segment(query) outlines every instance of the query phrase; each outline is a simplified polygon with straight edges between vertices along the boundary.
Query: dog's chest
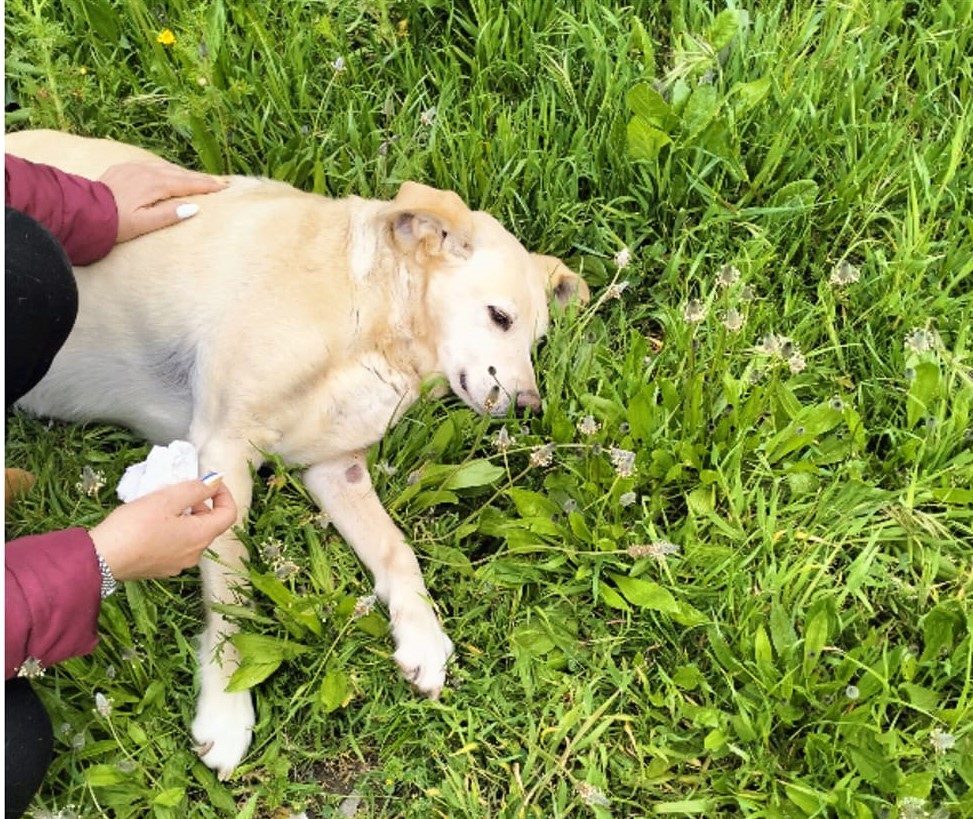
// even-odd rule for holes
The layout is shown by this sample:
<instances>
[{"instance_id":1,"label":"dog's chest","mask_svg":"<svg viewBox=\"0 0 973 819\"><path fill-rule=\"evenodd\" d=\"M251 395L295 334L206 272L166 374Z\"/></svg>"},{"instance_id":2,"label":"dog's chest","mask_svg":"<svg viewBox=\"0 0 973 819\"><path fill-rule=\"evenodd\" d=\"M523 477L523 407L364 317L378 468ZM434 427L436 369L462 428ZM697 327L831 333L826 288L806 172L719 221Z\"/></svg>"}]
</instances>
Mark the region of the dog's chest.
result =
<instances>
[{"instance_id":1,"label":"dog's chest","mask_svg":"<svg viewBox=\"0 0 973 819\"><path fill-rule=\"evenodd\" d=\"M363 355L356 360L327 373L285 409L289 421L275 451L289 463L316 463L368 447L377 442L418 397L420 384L418 375L405 373L392 367L384 356L376 352Z\"/></svg>"}]
</instances>

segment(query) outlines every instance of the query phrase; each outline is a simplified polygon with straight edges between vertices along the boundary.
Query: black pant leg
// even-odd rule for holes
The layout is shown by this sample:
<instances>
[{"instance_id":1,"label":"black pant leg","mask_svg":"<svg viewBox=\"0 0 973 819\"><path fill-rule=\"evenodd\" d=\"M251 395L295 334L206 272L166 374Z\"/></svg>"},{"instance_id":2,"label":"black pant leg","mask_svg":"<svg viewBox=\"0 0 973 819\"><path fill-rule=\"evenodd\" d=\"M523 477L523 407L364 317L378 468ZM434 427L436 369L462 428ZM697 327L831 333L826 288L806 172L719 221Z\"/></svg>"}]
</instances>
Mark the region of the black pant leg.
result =
<instances>
[{"instance_id":1,"label":"black pant leg","mask_svg":"<svg viewBox=\"0 0 973 819\"><path fill-rule=\"evenodd\" d=\"M78 291L71 264L57 240L36 220L7 206L5 217L5 407L9 407L39 382L47 372L55 356L66 340L74 324L78 308Z\"/></svg>"},{"instance_id":2,"label":"black pant leg","mask_svg":"<svg viewBox=\"0 0 973 819\"><path fill-rule=\"evenodd\" d=\"M50 719L38 696L26 679L14 678L5 682L5 720L4 729L5 751L5 819L14 819L23 815L40 786L53 758L53 731Z\"/></svg>"}]
</instances>

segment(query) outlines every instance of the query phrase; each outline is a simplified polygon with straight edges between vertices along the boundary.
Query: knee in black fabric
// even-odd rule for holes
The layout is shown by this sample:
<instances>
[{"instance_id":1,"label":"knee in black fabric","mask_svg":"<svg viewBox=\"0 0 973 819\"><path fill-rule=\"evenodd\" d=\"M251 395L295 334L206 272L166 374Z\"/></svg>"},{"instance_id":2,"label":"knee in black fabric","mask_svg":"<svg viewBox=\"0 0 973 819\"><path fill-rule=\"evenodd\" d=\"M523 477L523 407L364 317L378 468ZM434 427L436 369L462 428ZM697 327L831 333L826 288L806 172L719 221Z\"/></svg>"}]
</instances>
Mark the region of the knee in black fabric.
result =
<instances>
[{"instance_id":1,"label":"knee in black fabric","mask_svg":"<svg viewBox=\"0 0 973 819\"><path fill-rule=\"evenodd\" d=\"M37 384L49 369L55 356L65 342L74 324L78 308L78 291L71 264L59 243L40 223L23 213L8 207L5 212L5 337L6 403L8 407Z\"/></svg>"},{"instance_id":2,"label":"knee in black fabric","mask_svg":"<svg viewBox=\"0 0 973 819\"><path fill-rule=\"evenodd\" d=\"M5 721L4 730L5 752L5 816L9 819L22 815L39 789L53 757L53 732L50 719L38 696L26 679L12 679L5 682Z\"/></svg>"}]
</instances>

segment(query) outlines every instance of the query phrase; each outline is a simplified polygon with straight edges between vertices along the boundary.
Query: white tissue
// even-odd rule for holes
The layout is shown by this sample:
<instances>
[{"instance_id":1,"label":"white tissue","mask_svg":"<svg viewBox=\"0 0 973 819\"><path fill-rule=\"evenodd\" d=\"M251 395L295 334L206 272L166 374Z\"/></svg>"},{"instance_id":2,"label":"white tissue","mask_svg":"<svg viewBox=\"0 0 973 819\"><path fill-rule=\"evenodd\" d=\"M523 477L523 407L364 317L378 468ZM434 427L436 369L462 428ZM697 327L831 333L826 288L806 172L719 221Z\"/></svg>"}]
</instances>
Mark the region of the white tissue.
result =
<instances>
[{"instance_id":1,"label":"white tissue","mask_svg":"<svg viewBox=\"0 0 973 819\"><path fill-rule=\"evenodd\" d=\"M162 487L199 477L198 458L196 448L189 442L177 440L166 446L154 446L145 461L131 466L126 470L117 487L118 497L124 502L130 502Z\"/></svg>"}]
</instances>

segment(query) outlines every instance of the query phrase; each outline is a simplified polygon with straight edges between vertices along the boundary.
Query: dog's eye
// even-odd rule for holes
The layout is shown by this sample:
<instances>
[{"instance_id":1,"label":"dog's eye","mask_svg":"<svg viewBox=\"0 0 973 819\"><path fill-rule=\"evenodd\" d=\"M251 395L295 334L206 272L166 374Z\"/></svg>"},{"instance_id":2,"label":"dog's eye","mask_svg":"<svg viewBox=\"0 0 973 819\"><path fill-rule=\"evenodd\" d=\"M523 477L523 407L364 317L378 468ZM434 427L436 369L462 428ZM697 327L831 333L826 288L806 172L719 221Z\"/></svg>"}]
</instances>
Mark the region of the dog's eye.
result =
<instances>
[{"instance_id":1,"label":"dog's eye","mask_svg":"<svg viewBox=\"0 0 973 819\"><path fill-rule=\"evenodd\" d=\"M509 330L513 322L512 318L505 312L493 306L488 306L488 310L491 320L504 331Z\"/></svg>"}]
</instances>

